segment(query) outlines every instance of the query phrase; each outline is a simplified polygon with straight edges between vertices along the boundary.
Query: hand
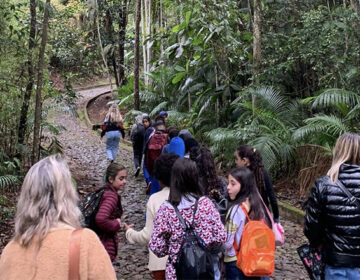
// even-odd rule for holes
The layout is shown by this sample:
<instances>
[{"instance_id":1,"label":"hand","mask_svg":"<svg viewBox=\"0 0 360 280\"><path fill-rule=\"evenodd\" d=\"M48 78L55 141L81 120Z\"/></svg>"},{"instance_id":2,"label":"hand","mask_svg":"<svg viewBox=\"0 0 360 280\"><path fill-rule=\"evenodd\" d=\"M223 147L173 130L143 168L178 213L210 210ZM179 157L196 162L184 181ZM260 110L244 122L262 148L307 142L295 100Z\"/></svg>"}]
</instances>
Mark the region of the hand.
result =
<instances>
[{"instance_id":1,"label":"hand","mask_svg":"<svg viewBox=\"0 0 360 280\"><path fill-rule=\"evenodd\" d=\"M118 222L121 228L122 225L121 220L120 218L119 218L115 220L119 221Z\"/></svg>"},{"instance_id":2,"label":"hand","mask_svg":"<svg viewBox=\"0 0 360 280\"><path fill-rule=\"evenodd\" d=\"M124 228L125 232L129 229L135 226L133 225L135 224L126 225L128 224L124 223Z\"/></svg>"}]
</instances>

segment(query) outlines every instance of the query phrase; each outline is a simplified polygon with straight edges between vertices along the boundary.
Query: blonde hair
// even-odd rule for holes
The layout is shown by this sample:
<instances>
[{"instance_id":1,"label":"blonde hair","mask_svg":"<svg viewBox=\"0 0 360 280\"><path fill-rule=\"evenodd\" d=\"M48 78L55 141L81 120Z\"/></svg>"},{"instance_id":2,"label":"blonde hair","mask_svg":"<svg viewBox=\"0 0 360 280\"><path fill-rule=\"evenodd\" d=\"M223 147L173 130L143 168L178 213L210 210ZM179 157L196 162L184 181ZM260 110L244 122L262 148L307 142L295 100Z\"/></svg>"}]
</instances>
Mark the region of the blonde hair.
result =
<instances>
[{"instance_id":1,"label":"blonde hair","mask_svg":"<svg viewBox=\"0 0 360 280\"><path fill-rule=\"evenodd\" d=\"M344 163L355 164L360 165L360 137L358 134L349 132L342 134L337 140L333 152L333 156L332 165L327 174L334 183L338 180L339 170L340 166Z\"/></svg>"},{"instance_id":2,"label":"blonde hair","mask_svg":"<svg viewBox=\"0 0 360 280\"><path fill-rule=\"evenodd\" d=\"M17 211L15 221L15 234L14 239L22 245L26 247L30 243L34 236L38 236L40 243L45 237L51 228L58 226L60 222L78 229L81 227L80 221L82 214L77 206L78 198L77 194L71 181L71 176L70 171L64 159L57 155L53 155L43 159L30 168L24 180L21 192L17 206Z\"/></svg>"},{"instance_id":3,"label":"blonde hair","mask_svg":"<svg viewBox=\"0 0 360 280\"><path fill-rule=\"evenodd\" d=\"M105 121L108 122L116 123L117 124L122 122L122 116L120 112L117 104L112 104L108 111L107 115L106 113Z\"/></svg>"}]
</instances>

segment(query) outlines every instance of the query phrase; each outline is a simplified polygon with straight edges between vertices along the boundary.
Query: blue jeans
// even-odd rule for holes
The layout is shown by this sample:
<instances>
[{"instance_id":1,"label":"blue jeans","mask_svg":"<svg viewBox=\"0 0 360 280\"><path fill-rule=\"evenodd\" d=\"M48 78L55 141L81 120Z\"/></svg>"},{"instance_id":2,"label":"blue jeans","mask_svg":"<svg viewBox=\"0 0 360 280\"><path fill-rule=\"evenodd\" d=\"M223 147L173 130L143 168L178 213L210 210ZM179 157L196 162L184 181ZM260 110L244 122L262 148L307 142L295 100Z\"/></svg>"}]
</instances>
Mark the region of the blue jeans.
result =
<instances>
[{"instance_id":1,"label":"blue jeans","mask_svg":"<svg viewBox=\"0 0 360 280\"><path fill-rule=\"evenodd\" d=\"M118 131L109 131L108 133L107 131L106 146L106 150L107 156L109 160L115 160L118 149L120 138L120 132Z\"/></svg>"},{"instance_id":2,"label":"blue jeans","mask_svg":"<svg viewBox=\"0 0 360 280\"><path fill-rule=\"evenodd\" d=\"M240 280L247 279L268 280L271 278L267 277L249 277L245 276L239 268L237 268L236 263L236 261L232 261L234 262L225 262L226 278L226 280Z\"/></svg>"},{"instance_id":3,"label":"blue jeans","mask_svg":"<svg viewBox=\"0 0 360 280\"><path fill-rule=\"evenodd\" d=\"M325 280L356 280L360 279L360 268L355 268L335 267L327 265L326 265L325 270Z\"/></svg>"}]
</instances>

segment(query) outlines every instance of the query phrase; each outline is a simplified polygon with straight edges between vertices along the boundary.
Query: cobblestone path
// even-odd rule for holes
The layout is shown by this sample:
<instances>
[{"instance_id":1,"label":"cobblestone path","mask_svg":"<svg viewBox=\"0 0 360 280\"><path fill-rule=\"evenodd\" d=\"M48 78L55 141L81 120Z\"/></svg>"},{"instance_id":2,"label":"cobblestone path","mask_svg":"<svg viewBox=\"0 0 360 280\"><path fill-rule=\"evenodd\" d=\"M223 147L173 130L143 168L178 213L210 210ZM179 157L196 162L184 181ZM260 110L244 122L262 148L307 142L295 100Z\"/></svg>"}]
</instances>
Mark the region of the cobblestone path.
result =
<instances>
[{"instance_id":1,"label":"cobblestone path","mask_svg":"<svg viewBox=\"0 0 360 280\"><path fill-rule=\"evenodd\" d=\"M101 187L105 169L108 164L105 153L105 143L101 142L98 134L87 127L85 123L81 121L72 115L64 112L56 116L56 123L65 126L67 130L62 132L58 137L63 145L65 154L68 160L70 168L77 183L80 192L87 192L96 187ZM121 146L116 160L128 168L128 176L127 187L121 195L124 209L125 220L126 222L135 224L135 229L141 229L144 225L144 218L146 201L145 188L145 183L140 175L138 180L133 177L134 169L132 163L132 153ZM286 232L286 244L278 248L276 258L276 270L273 279L285 280L286 279L307 279L305 272L296 253L296 248L305 242L302 232L302 227L287 220L281 220ZM126 243L124 232L119 233L120 240L118 256L114 264L118 279L151 279L150 274L147 269L147 264L148 252L146 247ZM87 100L109 90L109 87L102 87L78 92L81 96L78 101L78 106L83 107Z\"/></svg>"}]
</instances>

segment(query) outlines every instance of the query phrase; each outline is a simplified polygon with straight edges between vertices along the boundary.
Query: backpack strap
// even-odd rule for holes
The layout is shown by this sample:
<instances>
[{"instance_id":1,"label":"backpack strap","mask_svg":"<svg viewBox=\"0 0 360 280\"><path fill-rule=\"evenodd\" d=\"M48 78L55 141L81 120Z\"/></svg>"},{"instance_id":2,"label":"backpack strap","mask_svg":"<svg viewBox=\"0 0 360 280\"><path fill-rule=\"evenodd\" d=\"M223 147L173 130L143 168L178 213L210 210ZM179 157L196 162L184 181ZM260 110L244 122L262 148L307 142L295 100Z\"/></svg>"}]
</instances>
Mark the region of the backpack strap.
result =
<instances>
[{"instance_id":1,"label":"backpack strap","mask_svg":"<svg viewBox=\"0 0 360 280\"><path fill-rule=\"evenodd\" d=\"M188 229L193 227L194 222L195 218L195 214L197 210L198 202L198 200L196 200L195 203L193 216L193 220L191 225L190 226L190 227L186 224L182 216L177 207L178 206L176 206L172 204L173 208L174 208L175 212L179 219L182 226L185 231Z\"/></svg>"},{"instance_id":2,"label":"backpack strap","mask_svg":"<svg viewBox=\"0 0 360 280\"><path fill-rule=\"evenodd\" d=\"M242 205L240 206L243 211L245 215L248 220L248 221L252 221L251 220L245 207L243 206L245 205Z\"/></svg>"}]
</instances>

